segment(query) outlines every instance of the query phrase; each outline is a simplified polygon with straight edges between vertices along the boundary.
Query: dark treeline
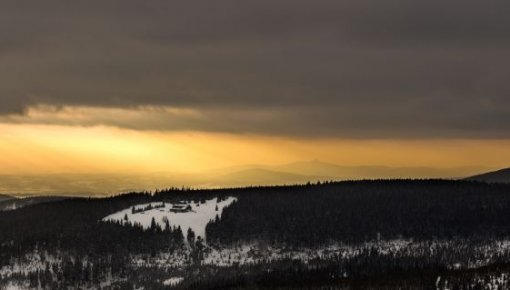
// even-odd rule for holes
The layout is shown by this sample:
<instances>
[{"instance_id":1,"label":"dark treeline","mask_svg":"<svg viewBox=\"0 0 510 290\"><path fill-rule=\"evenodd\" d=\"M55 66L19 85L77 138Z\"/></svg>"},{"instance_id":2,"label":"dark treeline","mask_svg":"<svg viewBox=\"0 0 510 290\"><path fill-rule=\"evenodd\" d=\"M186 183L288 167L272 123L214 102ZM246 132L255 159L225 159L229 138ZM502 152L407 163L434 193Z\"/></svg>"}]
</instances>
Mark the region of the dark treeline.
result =
<instances>
[{"instance_id":1,"label":"dark treeline","mask_svg":"<svg viewBox=\"0 0 510 290\"><path fill-rule=\"evenodd\" d=\"M210 223L207 228L208 240L224 243L262 239L300 246L315 246L332 241L355 242L380 239L410 238L421 240L463 238L489 240L487 239L509 237L510 231L510 185L455 181L434 180L420 181L369 181L330 183L297 187L278 187L262 190L245 190L235 205L225 209L220 220Z\"/></svg>"}]
</instances>

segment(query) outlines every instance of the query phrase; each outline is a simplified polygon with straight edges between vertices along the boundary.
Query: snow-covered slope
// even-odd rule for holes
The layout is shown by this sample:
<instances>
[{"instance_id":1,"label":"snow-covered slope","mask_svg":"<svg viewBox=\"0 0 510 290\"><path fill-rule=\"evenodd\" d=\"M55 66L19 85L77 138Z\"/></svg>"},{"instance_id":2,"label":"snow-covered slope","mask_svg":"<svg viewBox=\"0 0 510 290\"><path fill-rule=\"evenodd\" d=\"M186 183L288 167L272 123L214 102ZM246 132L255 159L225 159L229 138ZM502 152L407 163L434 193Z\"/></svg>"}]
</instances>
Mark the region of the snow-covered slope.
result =
<instances>
[{"instance_id":1,"label":"snow-covered slope","mask_svg":"<svg viewBox=\"0 0 510 290\"><path fill-rule=\"evenodd\" d=\"M189 227L194 231L196 235L206 239L205 230L207 223L218 215L220 217L224 208L232 204L237 198L230 197L219 202L217 198L208 200L204 203L197 203L186 201L180 203L190 205L192 211L186 212L171 212L170 210L175 205L171 203L163 203L165 207L155 208L140 212L133 213L131 207L115 213L103 218L103 221L118 221L125 223L125 216L127 216L127 222L133 224L139 224L145 228L150 228L151 224L152 218L163 228L165 227L164 219L167 218L172 227L180 226L185 235ZM143 209L150 205L157 207L162 205L162 202L155 202L151 203L134 205L134 209Z\"/></svg>"},{"instance_id":2,"label":"snow-covered slope","mask_svg":"<svg viewBox=\"0 0 510 290\"><path fill-rule=\"evenodd\" d=\"M175 286L181 283L185 279L182 277L173 277L164 281L163 284L165 286Z\"/></svg>"}]
</instances>

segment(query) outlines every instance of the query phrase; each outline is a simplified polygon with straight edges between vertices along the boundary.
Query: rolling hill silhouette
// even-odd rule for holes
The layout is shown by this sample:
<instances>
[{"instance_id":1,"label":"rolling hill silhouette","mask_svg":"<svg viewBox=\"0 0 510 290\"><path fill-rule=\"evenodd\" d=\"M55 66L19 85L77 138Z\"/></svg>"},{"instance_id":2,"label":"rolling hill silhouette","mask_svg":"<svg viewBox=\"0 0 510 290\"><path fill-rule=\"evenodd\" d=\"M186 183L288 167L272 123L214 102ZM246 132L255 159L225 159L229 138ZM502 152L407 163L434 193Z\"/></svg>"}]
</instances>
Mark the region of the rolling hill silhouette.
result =
<instances>
[{"instance_id":1,"label":"rolling hill silhouette","mask_svg":"<svg viewBox=\"0 0 510 290\"><path fill-rule=\"evenodd\" d=\"M223 172L230 173L242 172L254 169L305 176L310 180L327 178L336 180L363 179L378 179L401 178L460 178L472 175L481 171L486 170L486 168L473 166L446 168L424 167L399 167L377 166L346 166L325 162L318 160L312 160L310 161L302 161L273 166L261 165L250 165L233 167L222 169Z\"/></svg>"},{"instance_id":2,"label":"rolling hill silhouette","mask_svg":"<svg viewBox=\"0 0 510 290\"><path fill-rule=\"evenodd\" d=\"M107 195L126 192L161 189L172 187L217 188L247 186L281 185L334 180L387 179L428 178L461 179L489 170L483 167L461 167L451 168L417 167L356 166L339 165L318 160L309 160L277 165L270 165L252 164L213 169L199 172L188 173L170 172L156 172L144 174L126 173L98 174L59 174L33 175L0 175L0 183L4 193L14 192L21 195L35 195L44 196L55 195L76 196Z\"/></svg>"},{"instance_id":3,"label":"rolling hill silhouette","mask_svg":"<svg viewBox=\"0 0 510 290\"><path fill-rule=\"evenodd\" d=\"M211 179L211 186L216 187L235 186L233 187L251 185L273 185L296 184L305 183L309 181L327 180L331 178L324 176L320 176L304 175L280 171L258 168L247 169L233 172L218 176Z\"/></svg>"},{"instance_id":4,"label":"rolling hill silhouette","mask_svg":"<svg viewBox=\"0 0 510 290\"><path fill-rule=\"evenodd\" d=\"M507 168L499 170L490 172L477 175L466 178L466 180L481 181L492 183L509 183L510 181L510 168Z\"/></svg>"},{"instance_id":5,"label":"rolling hill silhouette","mask_svg":"<svg viewBox=\"0 0 510 290\"><path fill-rule=\"evenodd\" d=\"M344 166L320 161L320 160L296 162L275 167L275 170L291 173L304 175L323 176L328 176L338 180L353 179L377 179L400 178L454 178L469 175L476 171L480 167L464 167L446 168L424 167L399 167L377 166Z\"/></svg>"}]
</instances>

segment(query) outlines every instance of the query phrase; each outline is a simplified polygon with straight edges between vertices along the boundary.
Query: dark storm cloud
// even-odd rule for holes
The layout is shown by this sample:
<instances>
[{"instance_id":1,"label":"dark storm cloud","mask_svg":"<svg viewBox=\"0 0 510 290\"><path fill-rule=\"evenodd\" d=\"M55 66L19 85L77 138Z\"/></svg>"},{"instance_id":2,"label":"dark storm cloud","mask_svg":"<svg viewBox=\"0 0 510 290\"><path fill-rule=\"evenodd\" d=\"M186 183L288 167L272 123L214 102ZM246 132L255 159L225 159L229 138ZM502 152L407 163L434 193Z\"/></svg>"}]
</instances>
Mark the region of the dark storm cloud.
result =
<instances>
[{"instance_id":1,"label":"dark storm cloud","mask_svg":"<svg viewBox=\"0 0 510 290\"><path fill-rule=\"evenodd\" d=\"M20 114L37 105L109 107L116 108L158 107L185 108L201 112L201 118L178 116L132 122L99 118L94 122L139 129L192 130L357 137L510 137L510 89L507 79L510 72L510 2L463 0L432 1L410 0L368 1L361 0L331 1L324 0L220 1L28 1L1 1L0 9L0 114Z\"/></svg>"}]
</instances>

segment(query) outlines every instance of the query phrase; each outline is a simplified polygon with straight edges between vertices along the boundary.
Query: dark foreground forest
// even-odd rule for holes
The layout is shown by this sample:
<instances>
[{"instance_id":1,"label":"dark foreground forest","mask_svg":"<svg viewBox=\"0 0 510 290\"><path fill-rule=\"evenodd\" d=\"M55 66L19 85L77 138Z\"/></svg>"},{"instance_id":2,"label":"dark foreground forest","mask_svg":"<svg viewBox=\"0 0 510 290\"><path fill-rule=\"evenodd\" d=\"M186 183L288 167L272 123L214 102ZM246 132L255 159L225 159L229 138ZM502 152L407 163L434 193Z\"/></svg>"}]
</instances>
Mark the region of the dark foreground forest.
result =
<instances>
[{"instance_id":1,"label":"dark foreground forest","mask_svg":"<svg viewBox=\"0 0 510 290\"><path fill-rule=\"evenodd\" d=\"M59 289L79 288L130 289L143 287L147 289L452 289L509 289L510 271L510 185L462 181L428 180L383 180L373 181L332 182L308 185L208 190L171 189L148 193L132 193L98 199L77 198L38 204L0 213L0 287ZM205 229L206 237L199 237L186 229L159 225L153 220L149 228L130 222L127 213L124 221L103 220L109 215L126 209L135 214L146 209L135 206L150 203L173 203L188 201L200 205L213 198L224 199L235 196L235 201L209 222Z\"/></svg>"}]
</instances>

